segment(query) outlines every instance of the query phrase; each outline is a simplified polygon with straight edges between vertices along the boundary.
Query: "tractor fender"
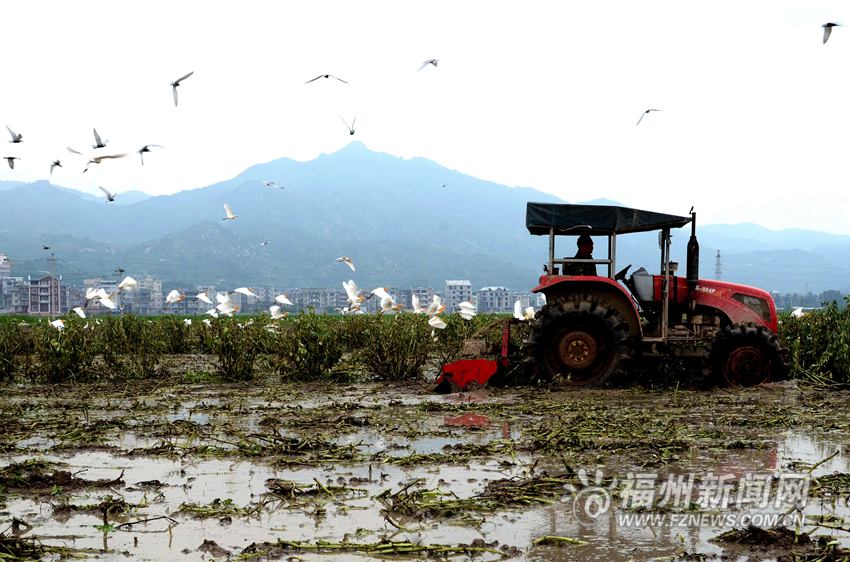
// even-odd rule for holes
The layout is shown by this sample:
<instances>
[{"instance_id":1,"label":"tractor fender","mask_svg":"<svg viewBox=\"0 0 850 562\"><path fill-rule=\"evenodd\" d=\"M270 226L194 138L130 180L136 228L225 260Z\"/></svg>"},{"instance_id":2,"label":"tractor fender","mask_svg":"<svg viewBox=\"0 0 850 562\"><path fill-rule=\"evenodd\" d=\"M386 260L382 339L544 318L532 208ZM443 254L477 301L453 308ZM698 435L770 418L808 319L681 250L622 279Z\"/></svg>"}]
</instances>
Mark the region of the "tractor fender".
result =
<instances>
[{"instance_id":1,"label":"tractor fender","mask_svg":"<svg viewBox=\"0 0 850 562\"><path fill-rule=\"evenodd\" d=\"M579 276L545 275L540 277L540 284L531 291L535 293L544 293L548 304L580 294L587 300L604 301L608 306L616 309L625 320L629 329L629 336L636 338L642 338L642 331L639 313L636 305L629 292L617 282L607 277L589 276Z\"/></svg>"}]
</instances>

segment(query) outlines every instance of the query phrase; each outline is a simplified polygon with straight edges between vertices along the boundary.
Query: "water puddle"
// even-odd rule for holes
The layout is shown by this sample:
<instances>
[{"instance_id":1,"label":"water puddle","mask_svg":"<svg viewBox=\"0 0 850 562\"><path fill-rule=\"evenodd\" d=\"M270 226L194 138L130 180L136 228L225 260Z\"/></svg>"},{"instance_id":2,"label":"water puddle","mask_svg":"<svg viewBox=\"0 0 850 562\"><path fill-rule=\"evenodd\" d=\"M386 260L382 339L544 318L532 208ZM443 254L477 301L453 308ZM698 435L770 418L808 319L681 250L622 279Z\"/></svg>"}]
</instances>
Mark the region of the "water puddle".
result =
<instances>
[{"instance_id":1,"label":"water puddle","mask_svg":"<svg viewBox=\"0 0 850 562\"><path fill-rule=\"evenodd\" d=\"M792 427L785 424L786 399L773 390L669 395L654 392L600 391L550 393L490 389L442 397L368 385L345 387L334 395L302 389L210 387L158 389L154 394L48 399L22 388L0 401L12 446L0 458L5 476L12 466L24 472L6 483L0 515L5 527L17 519L24 534L48 545L79 550L79 555L118 560L218 560L279 539L315 546L319 540L337 545L335 554L294 548L285 555L305 560L371 560L379 557L379 545L391 542L457 548L444 556L464 560L463 545L478 553L477 560L673 560L694 552L711 559L740 557L710 540L746 521L767 521L785 513L785 506L755 504L751 493L760 477L775 489L784 473L802 475L809 483L805 502L792 515L809 517L800 529L833 536L850 549L850 534L828 526L848 527L850 484L849 422L837 418L829 431L814 431L820 411L800 411L801 421ZM672 493L677 478L695 475L692 501L636 508L635 502L648 494ZM728 484L727 503L696 508L699 489L716 476L719 490ZM737 504L737 495L746 484L749 504ZM843 403L840 396L818 398Z\"/></svg>"}]
</instances>

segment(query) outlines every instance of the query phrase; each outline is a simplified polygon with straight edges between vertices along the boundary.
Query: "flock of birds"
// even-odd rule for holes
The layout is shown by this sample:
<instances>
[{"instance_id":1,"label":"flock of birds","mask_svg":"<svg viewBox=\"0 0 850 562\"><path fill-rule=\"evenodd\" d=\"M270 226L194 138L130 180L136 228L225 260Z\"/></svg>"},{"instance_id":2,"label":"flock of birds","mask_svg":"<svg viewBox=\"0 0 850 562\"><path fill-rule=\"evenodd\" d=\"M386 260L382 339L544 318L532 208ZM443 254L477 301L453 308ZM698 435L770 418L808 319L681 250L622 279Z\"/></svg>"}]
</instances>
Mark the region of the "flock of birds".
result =
<instances>
[{"instance_id":1,"label":"flock of birds","mask_svg":"<svg viewBox=\"0 0 850 562\"><path fill-rule=\"evenodd\" d=\"M342 283L347 298L348 306L337 310L343 314L363 314L362 304L375 296L380 300L378 314L404 311L404 305L397 303L387 287L378 287L366 294L360 290L354 280L349 280ZM82 319L87 319L87 308L91 305L98 305L114 311L118 308L117 296L123 292L135 289L139 284L132 276L127 276L118 283L114 293L109 293L103 288L90 287L86 289L84 306L75 307L71 311ZM222 316L232 317L241 307L229 292L216 292L214 302L206 291L198 291L192 298L211 306L204 314L216 319ZM432 328L431 337L437 340L436 329L446 329L447 325L440 315L447 309L439 295L434 294L432 301L427 307L422 305L418 296L414 293L412 297L411 309L414 314L423 314L429 317L428 323ZM276 304L269 306L269 315L272 321L287 317L289 312L282 311L282 306L292 306L293 302L282 292L274 298ZM519 300L514 303L513 315L518 320L527 321L533 318L535 310L530 306L523 309ZM465 320L470 320L477 315L476 306L468 301L459 302L457 313ZM186 293L173 288L166 296L163 311L187 298ZM238 287L231 292L253 298L260 298L250 287ZM353 261L349 256L341 256L335 261L346 265L353 271L357 271ZM65 320L58 318L48 323L55 328L62 331L65 327ZM209 326L212 322L208 317L201 321ZM186 318L183 323L191 324L193 320ZM84 329L90 326L86 323Z\"/></svg>"},{"instance_id":2,"label":"flock of birds","mask_svg":"<svg viewBox=\"0 0 850 562\"><path fill-rule=\"evenodd\" d=\"M82 173L86 173L92 165L100 164L107 160L118 159L126 157L128 153L121 153L105 154L101 152L92 152L88 157L87 161ZM193 75L193 70L170 83L175 108L179 104L178 88L182 83ZM96 128L92 128L95 142L92 146L92 151L98 151L107 147L108 141L103 141ZM144 165L144 153L150 153L152 148L164 148L158 144L145 144L136 151L139 155L141 164ZM331 74L321 74L305 82L305 84L309 84L320 79L333 79L348 85L348 81ZM23 135L13 130L10 126L5 125L11 137L10 143L19 144L23 142ZM350 124L344 118L340 117L350 135L355 135L356 114ZM14 155L3 156L10 169L14 170L16 160L21 160L20 156ZM428 59L421 64L419 71L429 66L438 67L438 59ZM58 167L64 167L61 159L54 159L50 165L50 175ZM113 193L104 188L99 186L107 197L107 202L113 202L117 193ZM74 155L86 157L84 153L70 146L66 149ZM275 182L266 181L266 186L280 188ZM227 219L237 218L228 213Z\"/></svg>"},{"instance_id":3,"label":"flock of birds","mask_svg":"<svg viewBox=\"0 0 850 562\"><path fill-rule=\"evenodd\" d=\"M353 279L342 283L347 296L348 306L338 311L344 313L362 313L361 306L367 300L377 296L380 303L379 314L401 311L404 307L396 302L385 287L375 288L367 295L360 291ZM426 314L433 329L443 329L447 325L439 316L446 310L439 295L433 295L433 300L427 307L423 307L415 293L412 298L412 313L417 314ZM73 312L82 318L86 318L86 308L91 303L96 303L113 310L118 306L113 298L117 295L108 293L102 288L97 289L89 288L86 293L86 306L73 308ZM216 304L205 313L212 317L231 316L240 309L228 292L215 294ZM87 172L91 166L109 160L127 157L126 153L105 154L98 152L92 152L82 173ZM274 298L277 303L268 309L272 319L284 318L287 313L281 311L281 305L291 306L292 302L283 293ZM467 300L458 304L458 314L467 321L476 315L476 307ZM520 320L527 320L533 317L534 311L533 307L522 309L520 301L515 301L513 316ZM170 83L174 104L178 107L178 87L195 73L191 71ZM173 289L165 298L166 307L186 299L186 295ZM304 83L309 84L321 79L334 80L344 84L350 84L347 80L329 73L318 75ZM133 278L128 276L118 284L116 293L134 288L138 284ZM92 146L93 151L103 150L109 141L103 141L96 128L92 128L95 142ZM823 23L823 44L827 43L834 28L842 25L834 22ZM152 148L164 148L157 144L145 144L137 151L144 166L144 153L150 153ZM16 145L23 142L23 135L6 126L11 138L10 143ZM648 108L641 113L635 126L639 126L650 113L664 111L657 108ZM438 67L439 59L427 59L419 65L418 72L428 67ZM234 220L238 218L229 205L223 203L225 214L222 220ZM340 116L349 135L355 135L356 114L350 124ZM204 292L199 292L193 298L213 306L213 300ZM341 256L335 261L346 264L352 271L356 271L353 260L347 256ZM239 287L232 292L252 297L257 296L249 287ZM116 194L99 185L108 202L114 202ZM12 170L20 156L3 156ZM261 180L267 188L285 189L273 181ZM63 167L61 160L57 159L50 164L50 174L57 167ZM59 330L64 329L64 323L60 318L50 323ZM68 146L67 151L79 156L85 154ZM263 241L260 245L267 245L269 241Z\"/></svg>"}]
</instances>

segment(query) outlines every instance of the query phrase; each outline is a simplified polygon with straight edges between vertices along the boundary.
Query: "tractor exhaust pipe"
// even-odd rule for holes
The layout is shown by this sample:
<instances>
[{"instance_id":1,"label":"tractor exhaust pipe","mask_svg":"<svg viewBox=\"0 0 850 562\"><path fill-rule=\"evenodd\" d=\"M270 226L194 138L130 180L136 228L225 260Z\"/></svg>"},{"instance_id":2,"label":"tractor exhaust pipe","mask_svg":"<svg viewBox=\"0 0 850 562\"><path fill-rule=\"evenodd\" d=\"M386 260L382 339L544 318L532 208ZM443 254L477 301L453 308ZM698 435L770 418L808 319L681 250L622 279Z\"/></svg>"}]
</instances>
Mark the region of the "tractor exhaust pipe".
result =
<instances>
[{"instance_id":1,"label":"tractor exhaust pipe","mask_svg":"<svg viewBox=\"0 0 850 562\"><path fill-rule=\"evenodd\" d=\"M699 245L696 235L696 214L692 207L690 212L692 220L692 231L687 246L687 263L686 278L689 291L689 296L688 303L690 312L694 310L694 297L695 289L699 279Z\"/></svg>"}]
</instances>

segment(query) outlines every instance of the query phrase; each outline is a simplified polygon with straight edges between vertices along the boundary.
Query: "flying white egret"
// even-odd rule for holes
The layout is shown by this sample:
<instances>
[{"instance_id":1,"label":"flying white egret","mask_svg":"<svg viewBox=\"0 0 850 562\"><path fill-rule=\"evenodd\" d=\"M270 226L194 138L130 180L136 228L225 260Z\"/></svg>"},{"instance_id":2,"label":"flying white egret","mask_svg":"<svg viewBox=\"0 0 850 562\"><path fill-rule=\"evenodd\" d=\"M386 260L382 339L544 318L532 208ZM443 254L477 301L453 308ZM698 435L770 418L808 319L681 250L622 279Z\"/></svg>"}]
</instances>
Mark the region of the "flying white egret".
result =
<instances>
[{"instance_id":1,"label":"flying white egret","mask_svg":"<svg viewBox=\"0 0 850 562\"><path fill-rule=\"evenodd\" d=\"M411 303L413 312L416 314L424 313L425 311L421 305L418 295L414 293L412 294Z\"/></svg>"},{"instance_id":2,"label":"flying white egret","mask_svg":"<svg viewBox=\"0 0 850 562\"><path fill-rule=\"evenodd\" d=\"M83 307L76 307L72 309L81 319L85 319L86 315L85 311Z\"/></svg>"},{"instance_id":3,"label":"flying white egret","mask_svg":"<svg viewBox=\"0 0 850 562\"><path fill-rule=\"evenodd\" d=\"M281 313L281 307L277 305L272 305L269 309L272 320L276 320L288 316L288 312Z\"/></svg>"},{"instance_id":4,"label":"flying white egret","mask_svg":"<svg viewBox=\"0 0 850 562\"><path fill-rule=\"evenodd\" d=\"M663 111L659 109L650 108L652 109L647 109L641 114L636 126L640 124L643 118L651 112L654 112Z\"/></svg>"},{"instance_id":5,"label":"flying white egret","mask_svg":"<svg viewBox=\"0 0 850 562\"><path fill-rule=\"evenodd\" d=\"M96 149L105 148L108 141L104 142L102 141L100 136L96 130L96 128L93 128L93 132L95 139L96 143L91 148Z\"/></svg>"},{"instance_id":6,"label":"flying white egret","mask_svg":"<svg viewBox=\"0 0 850 562\"><path fill-rule=\"evenodd\" d=\"M279 303L283 305L293 305L293 303L289 300L285 294L281 294L276 296L274 300Z\"/></svg>"},{"instance_id":7,"label":"flying white egret","mask_svg":"<svg viewBox=\"0 0 850 562\"><path fill-rule=\"evenodd\" d=\"M177 89L181 82L186 79L193 75L194 71L192 71L177 79L171 83L173 94L173 99L176 108L178 105L178 94Z\"/></svg>"},{"instance_id":8,"label":"flying white egret","mask_svg":"<svg viewBox=\"0 0 850 562\"><path fill-rule=\"evenodd\" d=\"M432 65L433 67L437 67L438 65L439 60L437 59L428 59L423 62L419 68L418 71L420 71L428 66L428 65Z\"/></svg>"},{"instance_id":9,"label":"flying white egret","mask_svg":"<svg viewBox=\"0 0 850 562\"><path fill-rule=\"evenodd\" d=\"M348 302L352 304L361 303L366 300L353 280L349 280L342 283L347 296Z\"/></svg>"},{"instance_id":10,"label":"flying white egret","mask_svg":"<svg viewBox=\"0 0 850 562\"><path fill-rule=\"evenodd\" d=\"M470 320L477 315L476 307L473 304L467 301L464 301L458 304L459 310L459 314L462 318L466 320Z\"/></svg>"},{"instance_id":11,"label":"flying white egret","mask_svg":"<svg viewBox=\"0 0 850 562\"><path fill-rule=\"evenodd\" d=\"M336 262L345 263L352 271L356 271L356 269L352 259L350 257L346 256L342 256L340 257L339 257L335 260Z\"/></svg>"},{"instance_id":12,"label":"flying white egret","mask_svg":"<svg viewBox=\"0 0 850 562\"><path fill-rule=\"evenodd\" d=\"M222 220L232 220L236 219L239 215L235 215L230 207L227 203L224 203L223 205L226 215Z\"/></svg>"},{"instance_id":13,"label":"flying white egret","mask_svg":"<svg viewBox=\"0 0 850 562\"><path fill-rule=\"evenodd\" d=\"M199 292L196 296L195 298L207 304L213 305L213 302L209 297L206 292Z\"/></svg>"},{"instance_id":14,"label":"flying white egret","mask_svg":"<svg viewBox=\"0 0 850 562\"><path fill-rule=\"evenodd\" d=\"M441 329L445 329L448 325L438 316L436 315L429 318L428 323L432 328Z\"/></svg>"},{"instance_id":15,"label":"flying white egret","mask_svg":"<svg viewBox=\"0 0 850 562\"><path fill-rule=\"evenodd\" d=\"M357 116L355 116L351 124L349 125L345 119L340 116L341 119L345 125L350 135L354 135L355 133L355 125Z\"/></svg>"},{"instance_id":16,"label":"flying white egret","mask_svg":"<svg viewBox=\"0 0 850 562\"><path fill-rule=\"evenodd\" d=\"M219 316L218 312L216 308L213 308L206 311L205 314L214 318L218 318ZM209 321L204 321L207 322Z\"/></svg>"},{"instance_id":17,"label":"flying white egret","mask_svg":"<svg viewBox=\"0 0 850 562\"><path fill-rule=\"evenodd\" d=\"M184 324L187 325L187 326L192 324L192 320L187 318L183 320Z\"/></svg>"},{"instance_id":18,"label":"flying white egret","mask_svg":"<svg viewBox=\"0 0 850 562\"><path fill-rule=\"evenodd\" d=\"M321 78L330 79L328 78L333 78L341 82L348 84L348 82L347 81L330 74L320 74L314 78L307 81L304 83L307 84L313 82Z\"/></svg>"},{"instance_id":19,"label":"flying white egret","mask_svg":"<svg viewBox=\"0 0 850 562\"><path fill-rule=\"evenodd\" d=\"M216 308L220 314L231 316L238 311L239 307L231 298L228 293L217 293L216 300L219 304L216 305Z\"/></svg>"},{"instance_id":20,"label":"flying white egret","mask_svg":"<svg viewBox=\"0 0 850 562\"><path fill-rule=\"evenodd\" d=\"M15 133L7 124L6 127L10 134L12 140L8 141L11 143L18 143L22 142L22 135L20 134Z\"/></svg>"},{"instance_id":21,"label":"flying white egret","mask_svg":"<svg viewBox=\"0 0 850 562\"><path fill-rule=\"evenodd\" d=\"M241 294L250 297L257 297L259 296L250 289L251 288L245 287L240 287L236 289L235 288L233 292Z\"/></svg>"},{"instance_id":22,"label":"flying white egret","mask_svg":"<svg viewBox=\"0 0 850 562\"><path fill-rule=\"evenodd\" d=\"M64 329L65 327L64 321L61 319L57 319L55 320L50 322L49 324L53 327L60 331Z\"/></svg>"},{"instance_id":23,"label":"flying white egret","mask_svg":"<svg viewBox=\"0 0 850 562\"><path fill-rule=\"evenodd\" d=\"M137 151L140 156L141 164L144 165L144 161L143 157L144 153L149 153L151 148L164 148L160 145L156 144L147 144L142 147Z\"/></svg>"},{"instance_id":24,"label":"flying white egret","mask_svg":"<svg viewBox=\"0 0 850 562\"><path fill-rule=\"evenodd\" d=\"M427 310L427 314L431 316L438 315L445 310L445 305L443 304L440 296L435 294L432 301L429 306Z\"/></svg>"},{"instance_id":25,"label":"flying white egret","mask_svg":"<svg viewBox=\"0 0 850 562\"><path fill-rule=\"evenodd\" d=\"M166 304L173 304L182 301L186 296L176 289L172 289L167 295L166 298Z\"/></svg>"},{"instance_id":26,"label":"flying white egret","mask_svg":"<svg viewBox=\"0 0 850 562\"><path fill-rule=\"evenodd\" d=\"M113 301L110 294L106 292L104 288L98 288L95 294L95 299L100 305L113 310L117 308L117 304Z\"/></svg>"},{"instance_id":27,"label":"flying white egret","mask_svg":"<svg viewBox=\"0 0 850 562\"><path fill-rule=\"evenodd\" d=\"M388 287L378 287L371 291L372 295L376 296L381 299L387 298L391 298L388 292Z\"/></svg>"},{"instance_id":28,"label":"flying white egret","mask_svg":"<svg viewBox=\"0 0 850 562\"><path fill-rule=\"evenodd\" d=\"M525 321L532 320L534 317L535 312L534 307L530 306L523 310L521 304L521 300L516 300L514 304L513 315L517 320Z\"/></svg>"},{"instance_id":29,"label":"flying white egret","mask_svg":"<svg viewBox=\"0 0 850 562\"><path fill-rule=\"evenodd\" d=\"M96 156L92 156L90 160L87 163L86 167L82 173L87 172L91 164L98 164L102 163L105 159L116 159L125 157L128 154L124 153L120 153L118 154L106 155ZM71 149L69 148L72 152L76 152Z\"/></svg>"},{"instance_id":30,"label":"flying white egret","mask_svg":"<svg viewBox=\"0 0 850 562\"><path fill-rule=\"evenodd\" d=\"M102 186L98 186L101 191L106 195L107 201L108 202L113 202L117 193L112 193L103 187Z\"/></svg>"},{"instance_id":31,"label":"flying white egret","mask_svg":"<svg viewBox=\"0 0 850 562\"><path fill-rule=\"evenodd\" d=\"M127 290L135 287L139 284L135 279L130 276L126 276L118 285L118 290Z\"/></svg>"},{"instance_id":32,"label":"flying white egret","mask_svg":"<svg viewBox=\"0 0 850 562\"><path fill-rule=\"evenodd\" d=\"M821 26L824 30L823 37L823 45L827 42L831 34L833 27L840 26L841 24L831 22L827 22Z\"/></svg>"}]
</instances>

